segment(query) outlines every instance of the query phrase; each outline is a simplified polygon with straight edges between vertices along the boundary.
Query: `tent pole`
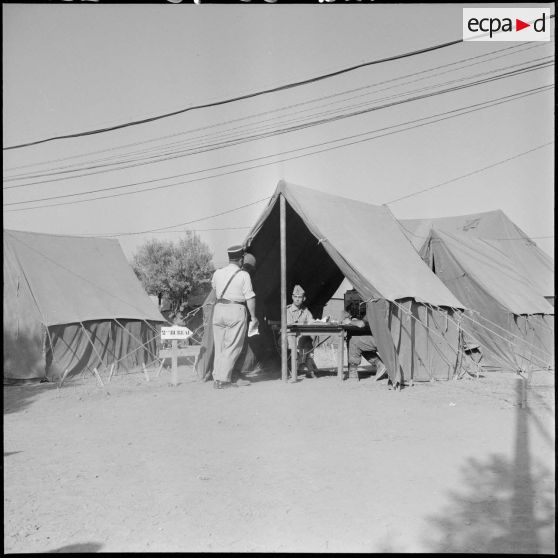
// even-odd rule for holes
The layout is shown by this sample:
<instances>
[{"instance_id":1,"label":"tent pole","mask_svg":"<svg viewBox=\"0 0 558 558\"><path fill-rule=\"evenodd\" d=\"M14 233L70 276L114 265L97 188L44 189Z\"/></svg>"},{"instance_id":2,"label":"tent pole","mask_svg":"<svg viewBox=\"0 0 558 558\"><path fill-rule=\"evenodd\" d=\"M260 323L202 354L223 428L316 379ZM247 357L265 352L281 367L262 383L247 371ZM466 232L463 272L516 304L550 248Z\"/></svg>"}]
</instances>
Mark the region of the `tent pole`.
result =
<instances>
[{"instance_id":1,"label":"tent pole","mask_svg":"<svg viewBox=\"0 0 558 558\"><path fill-rule=\"evenodd\" d=\"M287 303L286 290L287 289L286 282L286 207L284 195L282 193L280 196L280 262L281 284L281 373L283 382L287 382L288 377L287 364L287 316L286 307Z\"/></svg>"}]
</instances>

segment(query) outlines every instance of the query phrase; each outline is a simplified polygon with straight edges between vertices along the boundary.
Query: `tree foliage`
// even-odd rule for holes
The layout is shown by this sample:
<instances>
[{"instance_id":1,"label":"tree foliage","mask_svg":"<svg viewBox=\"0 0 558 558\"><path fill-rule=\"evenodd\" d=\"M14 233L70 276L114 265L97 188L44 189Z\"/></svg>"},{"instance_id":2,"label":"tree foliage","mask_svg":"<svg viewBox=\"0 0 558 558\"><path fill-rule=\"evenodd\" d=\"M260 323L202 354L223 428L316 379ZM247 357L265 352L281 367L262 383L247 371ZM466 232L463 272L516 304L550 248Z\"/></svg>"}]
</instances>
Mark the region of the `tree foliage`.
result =
<instances>
[{"instance_id":1,"label":"tree foliage","mask_svg":"<svg viewBox=\"0 0 558 558\"><path fill-rule=\"evenodd\" d=\"M132 267L148 294L167 297L171 302L173 310L186 300L190 293L202 287L210 281L214 268L212 261L212 254L206 244L196 235L191 231L187 231L186 236L180 239L176 243L154 239L149 240L143 244L133 256L132 261Z\"/></svg>"}]
</instances>

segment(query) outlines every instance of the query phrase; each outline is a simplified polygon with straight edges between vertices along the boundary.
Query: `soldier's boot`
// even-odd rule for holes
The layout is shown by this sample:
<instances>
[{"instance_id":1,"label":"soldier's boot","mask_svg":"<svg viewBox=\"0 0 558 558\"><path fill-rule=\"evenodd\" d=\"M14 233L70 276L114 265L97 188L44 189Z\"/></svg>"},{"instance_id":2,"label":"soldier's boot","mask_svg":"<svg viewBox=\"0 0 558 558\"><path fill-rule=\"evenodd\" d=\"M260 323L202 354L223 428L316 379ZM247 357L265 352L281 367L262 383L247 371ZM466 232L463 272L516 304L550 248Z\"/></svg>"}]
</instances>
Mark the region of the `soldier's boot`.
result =
<instances>
[{"instance_id":1,"label":"soldier's boot","mask_svg":"<svg viewBox=\"0 0 558 558\"><path fill-rule=\"evenodd\" d=\"M307 374L307 378L309 376L313 378L317 377L315 373L317 371L317 367L312 357L307 357L306 364L307 370L308 370Z\"/></svg>"}]
</instances>

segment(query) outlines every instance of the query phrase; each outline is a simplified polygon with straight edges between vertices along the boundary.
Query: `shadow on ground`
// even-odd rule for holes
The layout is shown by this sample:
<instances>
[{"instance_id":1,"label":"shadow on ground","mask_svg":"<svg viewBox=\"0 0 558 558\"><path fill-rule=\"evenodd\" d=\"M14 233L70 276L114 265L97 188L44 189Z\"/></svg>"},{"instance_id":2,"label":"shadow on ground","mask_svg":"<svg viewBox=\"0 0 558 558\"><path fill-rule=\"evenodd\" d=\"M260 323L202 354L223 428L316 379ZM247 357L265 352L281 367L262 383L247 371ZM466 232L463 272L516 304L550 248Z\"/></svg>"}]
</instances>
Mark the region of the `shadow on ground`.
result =
<instances>
[{"instance_id":1,"label":"shadow on ground","mask_svg":"<svg viewBox=\"0 0 558 558\"><path fill-rule=\"evenodd\" d=\"M282 376L281 365L279 361L268 362L260 369L253 371L239 374L237 373L233 374L233 377L240 377L253 383L282 380ZM335 365L334 367L321 367L315 371L316 378L333 377L337 377L338 373L338 369ZM375 368L371 367L361 367L358 372L360 380L375 378L376 374ZM299 371L297 376L299 381L306 378L313 379L304 369ZM289 381L291 381L290 371L289 373Z\"/></svg>"},{"instance_id":2,"label":"shadow on ground","mask_svg":"<svg viewBox=\"0 0 558 558\"><path fill-rule=\"evenodd\" d=\"M521 385L518 381L516 392L516 432L514 458L510 460L501 455L492 455L486 460L469 458L462 469L462 491L449 492L449 502L440 514L427 518L432 527L427 545L433 552L453 553L457 552L519 554L555 553L555 492L554 472L538 461L533 460L529 446L529 427L534 427L529 410L521 407Z\"/></svg>"},{"instance_id":3,"label":"shadow on ground","mask_svg":"<svg viewBox=\"0 0 558 558\"><path fill-rule=\"evenodd\" d=\"M53 383L36 383L25 385L3 385L3 415L24 411L33 402L35 398L39 397L45 392L53 389L57 389L57 385Z\"/></svg>"},{"instance_id":4,"label":"shadow on ground","mask_svg":"<svg viewBox=\"0 0 558 558\"><path fill-rule=\"evenodd\" d=\"M78 543L64 546L53 550L47 551L47 553L82 553L99 552L103 545L99 543L93 542L88 542L86 543Z\"/></svg>"}]
</instances>

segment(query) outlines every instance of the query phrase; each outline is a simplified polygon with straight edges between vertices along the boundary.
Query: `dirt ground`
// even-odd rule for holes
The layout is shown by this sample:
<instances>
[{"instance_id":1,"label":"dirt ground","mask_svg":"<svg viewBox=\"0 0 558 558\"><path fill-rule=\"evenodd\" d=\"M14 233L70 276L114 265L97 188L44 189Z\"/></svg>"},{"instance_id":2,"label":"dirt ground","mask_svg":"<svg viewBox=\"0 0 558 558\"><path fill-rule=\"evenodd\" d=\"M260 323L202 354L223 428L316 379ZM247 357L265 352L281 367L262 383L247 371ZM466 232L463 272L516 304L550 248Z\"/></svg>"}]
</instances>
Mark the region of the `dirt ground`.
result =
<instances>
[{"instance_id":1,"label":"dirt ground","mask_svg":"<svg viewBox=\"0 0 558 558\"><path fill-rule=\"evenodd\" d=\"M492 373L478 379L416 384L399 391L388 390L386 380L375 381L373 376L339 382L333 372L295 383L284 383L274 374L255 376L251 386L222 390L197 381L190 365L179 366L179 385L173 388L169 370L147 381L143 374L117 375L104 389L90 376L61 387L49 384L4 388L4 551L8 553L39 552L223 551L228 552L444 552L551 553L555 552L554 413L554 373L536 372L523 409L519 379L512 373Z\"/></svg>"}]
</instances>

